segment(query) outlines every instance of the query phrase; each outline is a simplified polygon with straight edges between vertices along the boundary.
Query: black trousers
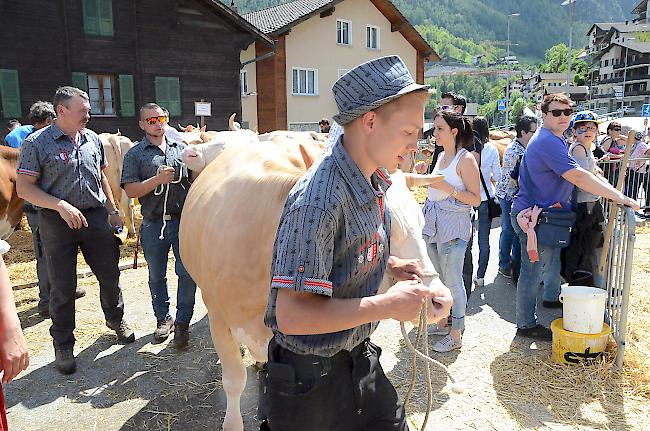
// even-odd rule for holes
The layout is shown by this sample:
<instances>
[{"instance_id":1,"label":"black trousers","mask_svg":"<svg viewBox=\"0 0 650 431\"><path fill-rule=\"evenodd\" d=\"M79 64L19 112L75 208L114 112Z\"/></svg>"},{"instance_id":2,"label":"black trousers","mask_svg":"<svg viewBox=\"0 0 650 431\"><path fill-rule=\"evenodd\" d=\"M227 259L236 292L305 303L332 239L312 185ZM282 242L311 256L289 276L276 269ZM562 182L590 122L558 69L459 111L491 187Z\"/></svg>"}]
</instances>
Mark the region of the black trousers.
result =
<instances>
[{"instance_id":1,"label":"black trousers","mask_svg":"<svg viewBox=\"0 0 650 431\"><path fill-rule=\"evenodd\" d=\"M100 301L106 320L116 322L122 319L124 312L123 298L119 284L119 241L108 222L108 213L104 207L82 211L89 225L80 229L71 229L56 211L46 209L40 210L39 227L44 250L46 255L50 282L50 312L52 323L50 330L55 348L73 347L75 340L73 333L75 326L75 293L77 285L76 269L77 265L77 252L80 247L85 259L98 280L100 288Z\"/></svg>"},{"instance_id":2,"label":"black trousers","mask_svg":"<svg viewBox=\"0 0 650 431\"><path fill-rule=\"evenodd\" d=\"M49 308L50 283L46 259L42 243L39 225L39 215L37 211L33 210L25 211L32 234L37 273L39 290L39 299L38 308Z\"/></svg>"},{"instance_id":3,"label":"black trousers","mask_svg":"<svg viewBox=\"0 0 650 431\"><path fill-rule=\"evenodd\" d=\"M281 347L272 339L269 345L269 361L260 373L260 410L258 416L269 421L259 429L278 431L360 431L364 430L383 431L408 431L404 409L393 386L385 375L379 361L381 349L367 339L350 352L342 351L330 358L311 355L299 355Z\"/></svg>"}]
</instances>

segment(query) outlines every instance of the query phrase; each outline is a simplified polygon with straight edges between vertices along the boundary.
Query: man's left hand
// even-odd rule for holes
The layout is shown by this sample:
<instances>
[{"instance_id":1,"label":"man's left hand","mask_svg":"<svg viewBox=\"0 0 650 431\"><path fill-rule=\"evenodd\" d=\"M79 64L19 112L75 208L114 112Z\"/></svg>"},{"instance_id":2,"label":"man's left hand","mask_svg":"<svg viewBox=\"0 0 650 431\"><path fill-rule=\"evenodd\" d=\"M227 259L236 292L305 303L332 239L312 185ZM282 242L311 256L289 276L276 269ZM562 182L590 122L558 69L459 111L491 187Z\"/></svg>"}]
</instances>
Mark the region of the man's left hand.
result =
<instances>
[{"instance_id":1,"label":"man's left hand","mask_svg":"<svg viewBox=\"0 0 650 431\"><path fill-rule=\"evenodd\" d=\"M388 260L388 271L391 276L398 281L407 280L418 280L423 278L424 276L421 263L418 259L401 259L391 255Z\"/></svg>"},{"instance_id":2,"label":"man's left hand","mask_svg":"<svg viewBox=\"0 0 650 431\"><path fill-rule=\"evenodd\" d=\"M122 227L124 226L124 222L122 218L121 218L119 214L110 214L108 220L108 221L112 228Z\"/></svg>"}]
</instances>

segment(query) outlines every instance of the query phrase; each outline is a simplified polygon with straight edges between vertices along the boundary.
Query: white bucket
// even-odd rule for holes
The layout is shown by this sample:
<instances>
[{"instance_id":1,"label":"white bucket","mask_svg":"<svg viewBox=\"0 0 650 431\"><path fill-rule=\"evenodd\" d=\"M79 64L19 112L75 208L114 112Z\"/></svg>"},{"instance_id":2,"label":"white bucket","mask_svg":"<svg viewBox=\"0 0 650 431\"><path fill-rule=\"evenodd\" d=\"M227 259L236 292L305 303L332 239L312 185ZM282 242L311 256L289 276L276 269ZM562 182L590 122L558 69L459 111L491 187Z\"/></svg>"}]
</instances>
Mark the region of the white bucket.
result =
<instances>
[{"instance_id":1,"label":"white bucket","mask_svg":"<svg viewBox=\"0 0 650 431\"><path fill-rule=\"evenodd\" d=\"M559 299L563 304L563 328L568 331L584 334L599 334L603 329L605 305L607 298L607 293L605 290L593 287L581 286L563 286Z\"/></svg>"}]
</instances>

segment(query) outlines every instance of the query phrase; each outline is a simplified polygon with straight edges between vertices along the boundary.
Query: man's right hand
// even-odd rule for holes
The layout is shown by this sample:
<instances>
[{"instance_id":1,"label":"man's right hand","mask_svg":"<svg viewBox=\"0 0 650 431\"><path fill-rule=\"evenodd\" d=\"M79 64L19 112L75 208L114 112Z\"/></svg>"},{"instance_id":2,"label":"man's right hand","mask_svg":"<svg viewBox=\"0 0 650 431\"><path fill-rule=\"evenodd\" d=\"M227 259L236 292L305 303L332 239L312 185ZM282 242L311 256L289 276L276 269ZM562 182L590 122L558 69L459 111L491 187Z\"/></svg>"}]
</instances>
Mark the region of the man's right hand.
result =
<instances>
[{"instance_id":1,"label":"man's right hand","mask_svg":"<svg viewBox=\"0 0 650 431\"><path fill-rule=\"evenodd\" d=\"M62 199L57 205L56 209L60 216L61 216L71 229L79 229L83 227L88 227L88 224L84 216L81 211L72 205Z\"/></svg>"},{"instance_id":2,"label":"man's right hand","mask_svg":"<svg viewBox=\"0 0 650 431\"><path fill-rule=\"evenodd\" d=\"M414 320L419 314L423 305L431 291L417 280L406 280L395 283L385 294L387 305L389 309L389 317L404 322Z\"/></svg>"},{"instance_id":3,"label":"man's right hand","mask_svg":"<svg viewBox=\"0 0 650 431\"><path fill-rule=\"evenodd\" d=\"M158 184L162 185L171 183L174 179L175 171L173 167L167 166L161 166L158 171L156 175L156 179Z\"/></svg>"}]
</instances>

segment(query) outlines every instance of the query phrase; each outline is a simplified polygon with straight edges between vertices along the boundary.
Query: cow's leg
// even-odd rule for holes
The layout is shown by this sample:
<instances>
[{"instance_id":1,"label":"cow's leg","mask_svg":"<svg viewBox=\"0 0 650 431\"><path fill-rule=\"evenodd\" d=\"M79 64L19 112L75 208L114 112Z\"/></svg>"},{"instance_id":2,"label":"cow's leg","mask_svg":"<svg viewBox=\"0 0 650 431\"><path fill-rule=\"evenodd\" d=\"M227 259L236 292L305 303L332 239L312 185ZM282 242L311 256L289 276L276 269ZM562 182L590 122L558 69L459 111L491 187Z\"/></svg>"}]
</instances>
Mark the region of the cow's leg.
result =
<instances>
[{"instance_id":1,"label":"cow's leg","mask_svg":"<svg viewBox=\"0 0 650 431\"><path fill-rule=\"evenodd\" d=\"M119 205L122 213L124 214L124 218L125 224L128 230L128 236L132 238L135 234L135 229L134 222L135 218L134 209L134 200L129 198L124 191L122 191Z\"/></svg>"},{"instance_id":2,"label":"cow's leg","mask_svg":"<svg viewBox=\"0 0 650 431\"><path fill-rule=\"evenodd\" d=\"M223 424L223 431L243 431L243 421L240 406L240 400L246 384L247 375L246 370L241 357L238 343L234 339L229 329L224 321L214 313L209 313L210 326L212 339L221 363L222 371L222 384L227 397L227 402L226 413Z\"/></svg>"}]
</instances>

